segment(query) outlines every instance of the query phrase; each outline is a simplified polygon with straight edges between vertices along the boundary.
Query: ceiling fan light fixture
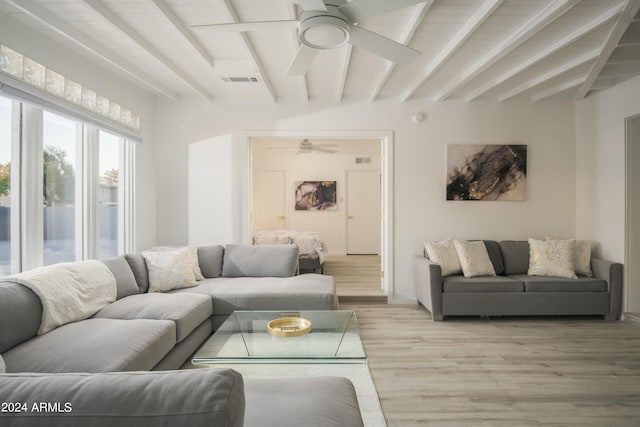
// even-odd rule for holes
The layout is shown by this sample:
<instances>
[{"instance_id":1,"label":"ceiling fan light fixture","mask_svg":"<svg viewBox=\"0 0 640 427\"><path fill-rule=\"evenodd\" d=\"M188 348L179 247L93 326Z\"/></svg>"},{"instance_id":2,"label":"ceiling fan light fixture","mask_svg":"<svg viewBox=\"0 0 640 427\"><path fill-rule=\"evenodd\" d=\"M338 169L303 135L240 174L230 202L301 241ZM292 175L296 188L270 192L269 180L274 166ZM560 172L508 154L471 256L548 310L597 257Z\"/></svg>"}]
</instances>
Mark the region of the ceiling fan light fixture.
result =
<instances>
[{"instance_id":1,"label":"ceiling fan light fixture","mask_svg":"<svg viewBox=\"0 0 640 427\"><path fill-rule=\"evenodd\" d=\"M339 47L348 42L350 33L349 34L350 27L349 23L338 17L332 16L316 16L301 22L299 35L301 43L313 48L320 49L330 49Z\"/></svg>"}]
</instances>

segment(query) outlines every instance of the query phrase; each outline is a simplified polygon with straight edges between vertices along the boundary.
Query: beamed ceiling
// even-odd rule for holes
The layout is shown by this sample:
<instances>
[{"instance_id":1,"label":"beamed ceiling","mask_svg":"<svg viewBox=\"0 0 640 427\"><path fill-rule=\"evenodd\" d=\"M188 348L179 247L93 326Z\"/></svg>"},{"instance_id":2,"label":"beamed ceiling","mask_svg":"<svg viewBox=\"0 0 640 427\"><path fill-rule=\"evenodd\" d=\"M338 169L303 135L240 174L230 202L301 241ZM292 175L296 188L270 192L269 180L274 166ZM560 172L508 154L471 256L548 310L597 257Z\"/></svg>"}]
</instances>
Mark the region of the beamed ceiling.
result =
<instances>
[{"instance_id":1,"label":"beamed ceiling","mask_svg":"<svg viewBox=\"0 0 640 427\"><path fill-rule=\"evenodd\" d=\"M158 96L174 99L193 94L212 100L230 96L242 96L250 99L291 100L306 102L315 99L366 101L425 99L437 102L452 99L530 100L534 102L552 97L584 98L593 92L611 87L640 73L640 0L430 0L358 22L359 26L383 35L421 52L417 59L405 65L396 65L363 49L349 46L320 51L305 76L286 76L287 68L299 46L296 29L275 29L257 32L231 33L203 31L192 26L205 24L296 19L302 9L292 0L0 0L0 13L9 15L31 29L108 68Z\"/></svg>"}]
</instances>

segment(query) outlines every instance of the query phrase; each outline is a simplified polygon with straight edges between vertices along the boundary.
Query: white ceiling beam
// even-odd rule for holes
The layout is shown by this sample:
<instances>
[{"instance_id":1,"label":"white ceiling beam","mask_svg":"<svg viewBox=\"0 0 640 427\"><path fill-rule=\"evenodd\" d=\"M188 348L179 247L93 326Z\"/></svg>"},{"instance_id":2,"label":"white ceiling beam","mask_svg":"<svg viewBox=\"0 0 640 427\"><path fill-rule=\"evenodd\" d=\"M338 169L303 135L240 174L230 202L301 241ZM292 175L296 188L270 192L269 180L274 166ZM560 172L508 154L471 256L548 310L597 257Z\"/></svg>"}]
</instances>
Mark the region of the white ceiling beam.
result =
<instances>
[{"instance_id":1,"label":"white ceiling beam","mask_svg":"<svg viewBox=\"0 0 640 427\"><path fill-rule=\"evenodd\" d=\"M623 3L619 3L560 39L505 73L489 81L485 84L474 90L467 95L466 100L471 101L508 80L526 69L552 55L614 18L622 11Z\"/></svg>"},{"instance_id":2,"label":"white ceiling beam","mask_svg":"<svg viewBox=\"0 0 640 427\"><path fill-rule=\"evenodd\" d=\"M428 11L432 5L434 0L429 0L415 6L414 11L407 24L404 32L398 41L400 44L408 45L411 41L416 31L421 24ZM385 84L395 68L396 64L390 61L387 61L383 75L374 88L368 100L373 103L378 96L380 91Z\"/></svg>"},{"instance_id":3,"label":"white ceiling beam","mask_svg":"<svg viewBox=\"0 0 640 427\"><path fill-rule=\"evenodd\" d=\"M502 102L545 82L561 75L577 67L597 58L601 51L601 49L594 49L552 70L537 77L527 81L504 93L498 97L498 100Z\"/></svg>"},{"instance_id":4,"label":"white ceiling beam","mask_svg":"<svg viewBox=\"0 0 640 427\"><path fill-rule=\"evenodd\" d=\"M483 3L472 15L427 66L419 77L413 82L410 85L406 92L401 96L401 100L405 101L413 96L418 89L429 79L480 26L498 7L502 4L503 0L485 0Z\"/></svg>"},{"instance_id":5,"label":"white ceiling beam","mask_svg":"<svg viewBox=\"0 0 640 427\"><path fill-rule=\"evenodd\" d=\"M292 56L296 54L299 48L300 44L298 37L298 28L291 30L292 44L293 49ZM297 20L297 15L295 6L292 0L287 1L287 7L289 19L293 20ZM306 73L298 77L302 79L303 85L304 99L308 102L310 98L307 79Z\"/></svg>"},{"instance_id":6,"label":"white ceiling beam","mask_svg":"<svg viewBox=\"0 0 640 427\"><path fill-rule=\"evenodd\" d=\"M601 55L591 68L585 82L581 86L578 91L575 99L578 100L585 98L605 65L609 57L617 45L629 25L640 8L640 0L628 0L625 5L623 10L609 34Z\"/></svg>"},{"instance_id":7,"label":"white ceiling beam","mask_svg":"<svg viewBox=\"0 0 640 427\"><path fill-rule=\"evenodd\" d=\"M556 85L547 89L536 94L531 97L532 102L536 102L541 100L552 96L556 94L564 91L578 86L584 83L587 79L587 75L585 75L557 85Z\"/></svg>"},{"instance_id":8,"label":"white ceiling beam","mask_svg":"<svg viewBox=\"0 0 640 427\"><path fill-rule=\"evenodd\" d=\"M143 49L169 70L172 72L193 90L200 95L209 100L213 98L211 94L188 75L173 62L152 45L138 33L134 30L119 17L98 0L82 0L112 26L117 30L125 35L132 41Z\"/></svg>"},{"instance_id":9,"label":"white ceiling beam","mask_svg":"<svg viewBox=\"0 0 640 427\"><path fill-rule=\"evenodd\" d=\"M209 66L213 68L213 58L196 38L190 30L179 18L163 0L151 0L152 2L165 18L173 25L189 44Z\"/></svg>"},{"instance_id":10,"label":"white ceiling beam","mask_svg":"<svg viewBox=\"0 0 640 427\"><path fill-rule=\"evenodd\" d=\"M640 56L638 60L630 61L623 63L619 63L613 64L607 63L602 69L598 76L599 77L607 78L610 77L622 77L632 75L636 75L640 74Z\"/></svg>"},{"instance_id":11,"label":"white ceiling beam","mask_svg":"<svg viewBox=\"0 0 640 427\"><path fill-rule=\"evenodd\" d=\"M23 12L37 20L46 26L117 69L152 91L173 100L178 100L179 96L176 92L170 89L149 76L125 59L111 52L106 46L102 45L75 28L47 10L32 0L7 0L7 2Z\"/></svg>"},{"instance_id":12,"label":"white ceiling beam","mask_svg":"<svg viewBox=\"0 0 640 427\"><path fill-rule=\"evenodd\" d=\"M346 81L347 76L351 58L353 45L347 44L345 47L344 57L342 67L340 71L339 84L337 96L337 99L339 102L343 100L344 88Z\"/></svg>"},{"instance_id":13,"label":"white ceiling beam","mask_svg":"<svg viewBox=\"0 0 640 427\"><path fill-rule=\"evenodd\" d=\"M576 5L580 0L554 0L525 24L514 32L492 49L488 53L466 70L458 77L453 80L440 92L434 97L435 101L445 100L463 86L482 73L520 45L531 38L541 30Z\"/></svg>"},{"instance_id":14,"label":"white ceiling beam","mask_svg":"<svg viewBox=\"0 0 640 427\"><path fill-rule=\"evenodd\" d=\"M278 98L273 87L262 62L257 54L253 45L248 36L245 32L242 32L237 35L240 38L254 63L261 81L269 93L273 101L276 102ZM219 0L227 16L233 23L237 23L241 22L240 18L230 0Z\"/></svg>"}]
</instances>

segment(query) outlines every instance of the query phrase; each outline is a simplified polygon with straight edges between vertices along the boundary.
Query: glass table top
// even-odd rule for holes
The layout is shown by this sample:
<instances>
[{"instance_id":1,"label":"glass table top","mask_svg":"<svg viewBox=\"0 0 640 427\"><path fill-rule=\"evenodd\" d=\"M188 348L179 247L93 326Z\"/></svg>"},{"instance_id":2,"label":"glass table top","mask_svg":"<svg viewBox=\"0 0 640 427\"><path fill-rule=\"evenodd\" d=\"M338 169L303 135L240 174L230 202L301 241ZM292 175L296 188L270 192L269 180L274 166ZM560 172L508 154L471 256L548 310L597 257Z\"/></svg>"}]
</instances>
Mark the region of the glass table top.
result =
<instances>
[{"instance_id":1,"label":"glass table top","mask_svg":"<svg viewBox=\"0 0 640 427\"><path fill-rule=\"evenodd\" d=\"M360 338L356 314L350 310L330 310L314 311L304 310L302 311L235 311L215 332L196 353L191 361L195 364L240 363L366 363L367 357ZM267 329L267 325L270 321L285 317L298 317L309 320L312 324L310 332L301 336L289 337L272 336Z\"/></svg>"}]
</instances>

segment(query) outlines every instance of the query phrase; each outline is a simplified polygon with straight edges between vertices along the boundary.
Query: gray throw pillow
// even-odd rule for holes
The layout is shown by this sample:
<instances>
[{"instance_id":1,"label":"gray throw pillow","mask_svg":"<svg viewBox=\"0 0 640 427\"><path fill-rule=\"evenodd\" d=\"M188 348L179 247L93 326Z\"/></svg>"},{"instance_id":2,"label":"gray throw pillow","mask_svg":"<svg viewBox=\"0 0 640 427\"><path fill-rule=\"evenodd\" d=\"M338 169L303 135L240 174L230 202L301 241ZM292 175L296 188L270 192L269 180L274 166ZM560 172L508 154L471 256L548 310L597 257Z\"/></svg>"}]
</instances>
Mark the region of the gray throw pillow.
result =
<instances>
[{"instance_id":1,"label":"gray throw pillow","mask_svg":"<svg viewBox=\"0 0 640 427\"><path fill-rule=\"evenodd\" d=\"M293 276L297 273L299 248L295 245L227 245L225 249L222 277L288 277Z\"/></svg>"}]
</instances>

